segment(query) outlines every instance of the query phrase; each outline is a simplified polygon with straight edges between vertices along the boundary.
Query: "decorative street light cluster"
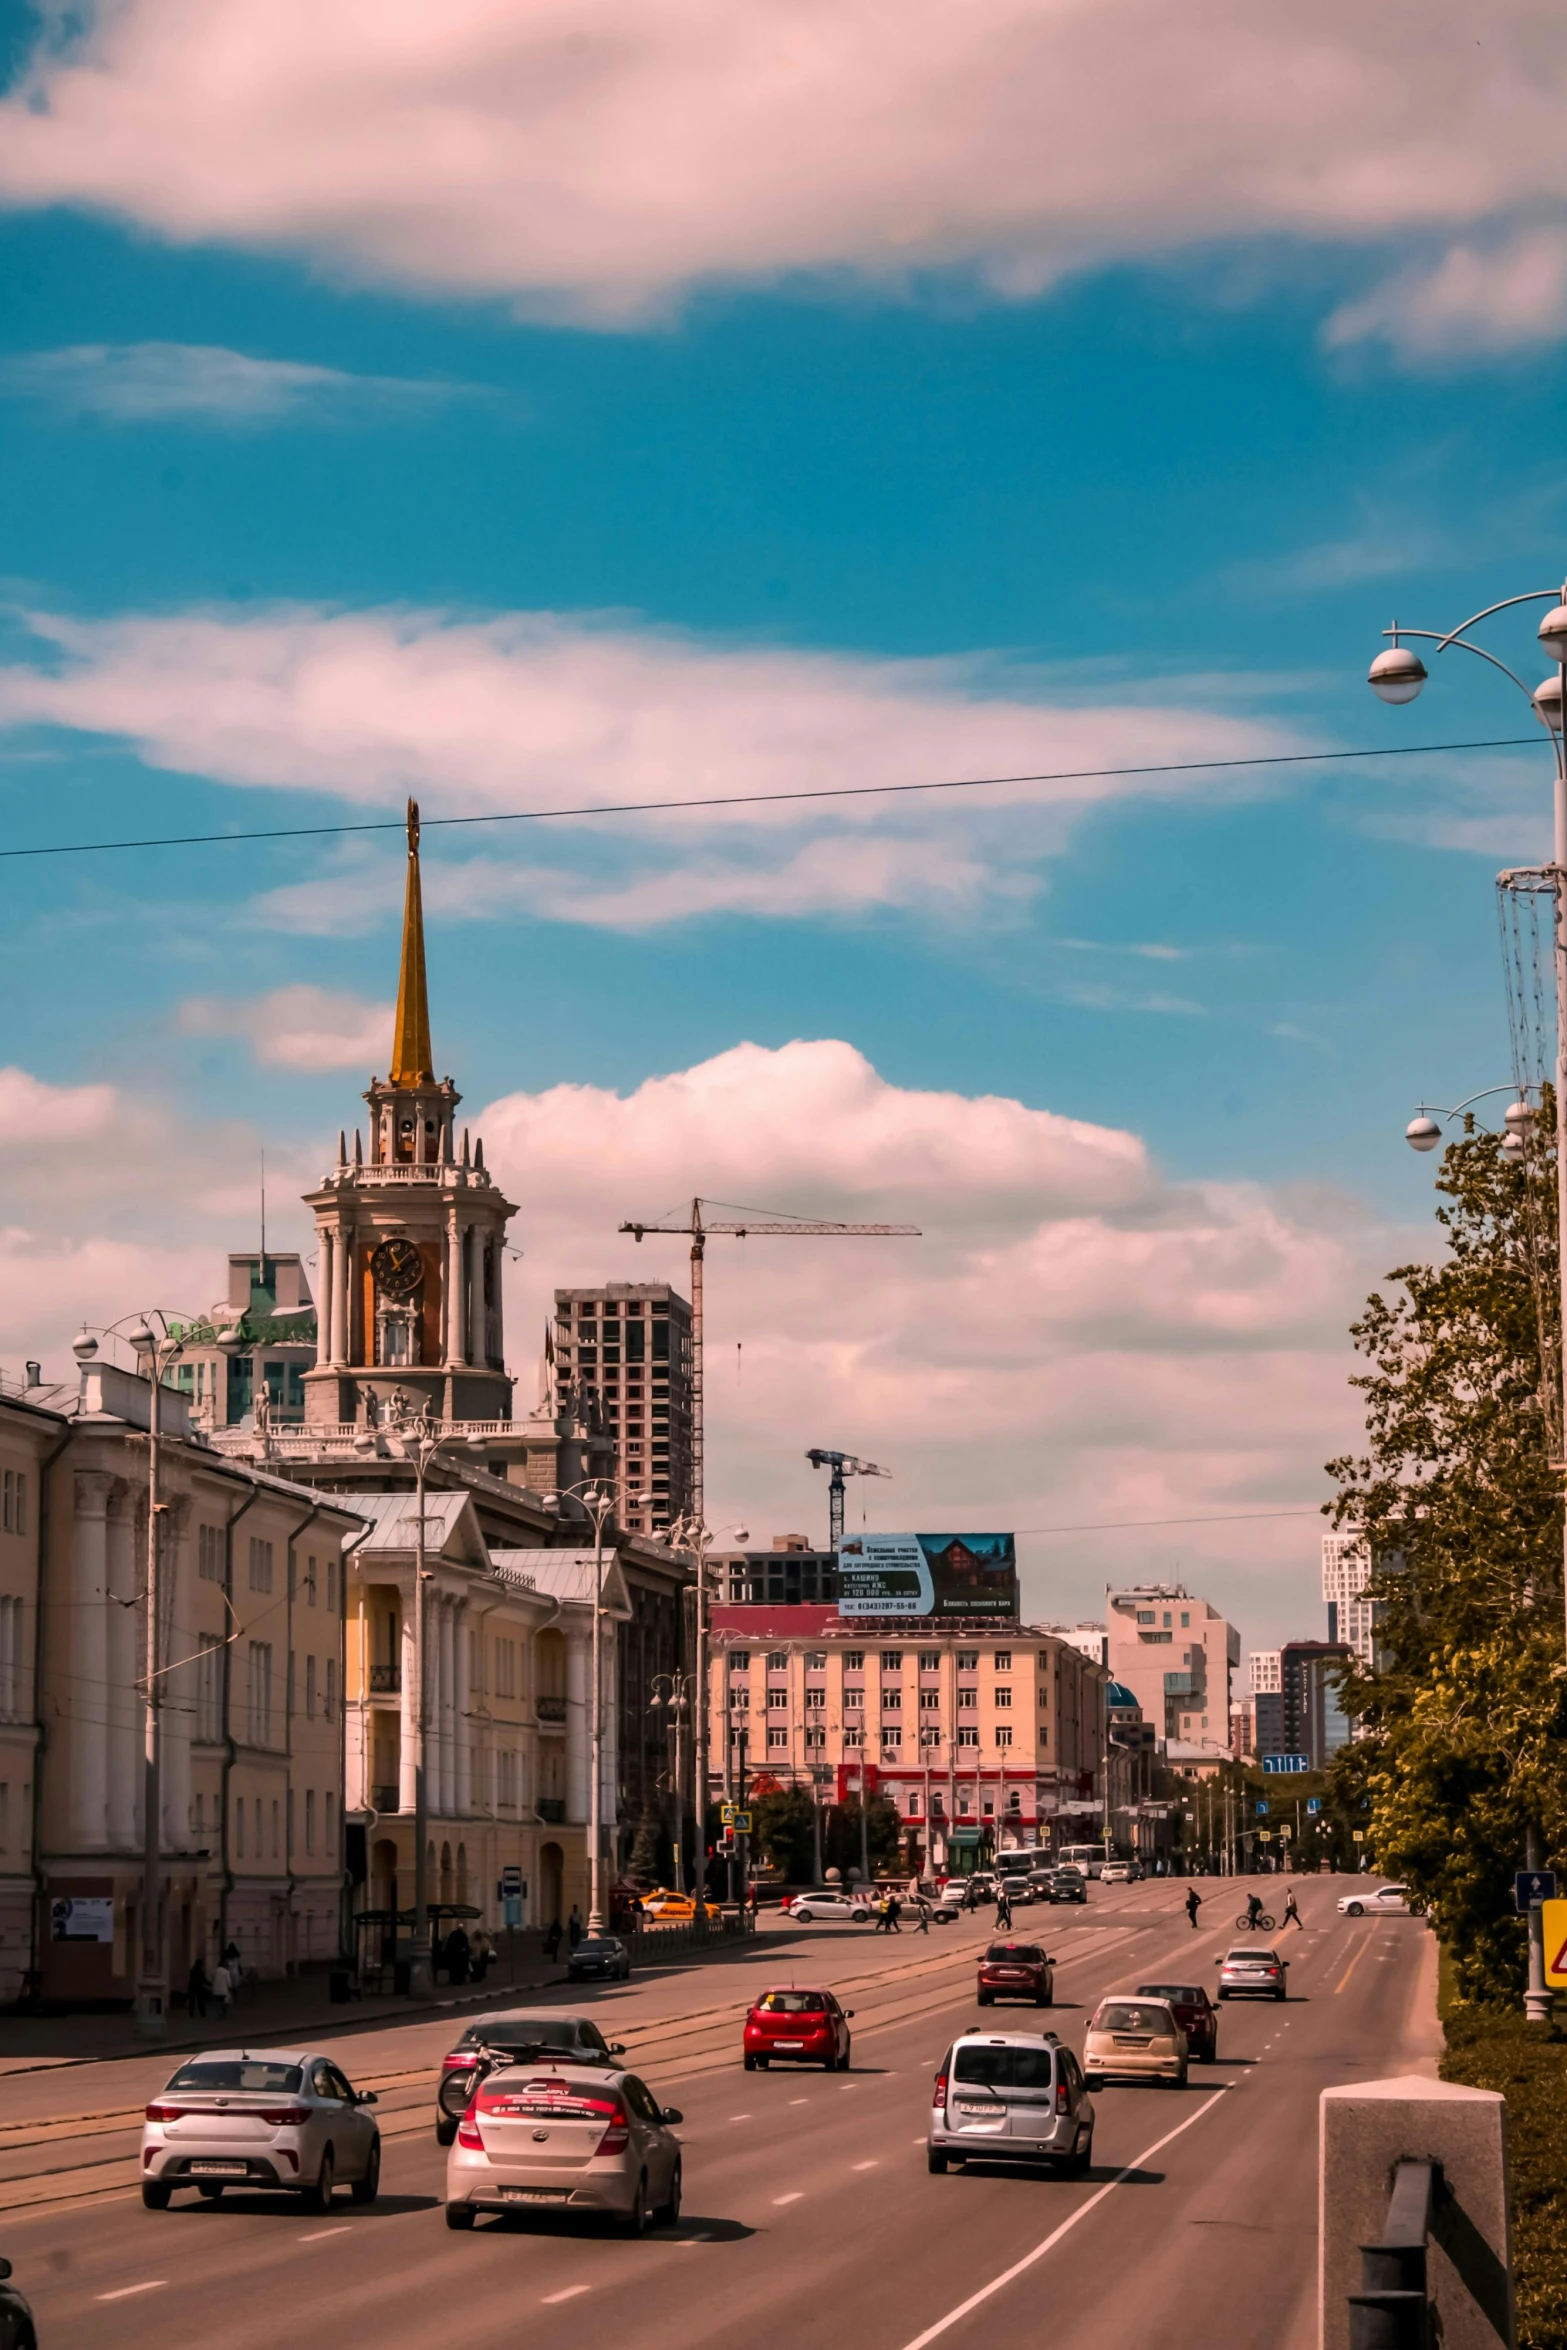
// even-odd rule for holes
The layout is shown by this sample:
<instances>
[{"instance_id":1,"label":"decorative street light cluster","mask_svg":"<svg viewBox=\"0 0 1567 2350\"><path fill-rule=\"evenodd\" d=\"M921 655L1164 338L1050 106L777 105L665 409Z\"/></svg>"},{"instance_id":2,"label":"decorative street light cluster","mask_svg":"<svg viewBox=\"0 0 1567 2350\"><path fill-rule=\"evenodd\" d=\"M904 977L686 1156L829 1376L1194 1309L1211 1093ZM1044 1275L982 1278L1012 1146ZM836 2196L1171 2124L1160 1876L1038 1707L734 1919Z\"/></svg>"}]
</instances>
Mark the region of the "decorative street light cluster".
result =
<instances>
[{"instance_id":1,"label":"decorative street light cluster","mask_svg":"<svg viewBox=\"0 0 1567 2350\"><path fill-rule=\"evenodd\" d=\"M1523 695L1550 738L1554 758L1553 859L1537 878L1549 886L1554 900L1554 963L1556 982L1555 1092L1559 1277L1563 1331L1567 1334L1567 734L1567 587L1508 596L1475 613L1445 634L1391 625L1384 633L1393 641L1369 666L1368 684L1383 703L1405 706L1418 696L1430 675L1424 662L1403 637L1434 644L1439 654L1455 648L1472 654L1503 674ZM1512 667L1472 639L1469 632L1495 614L1540 601L1551 606L1538 626L1538 640L1553 670L1532 690ZM1553 2000L1545 1981L1542 1916L1537 1908L1529 1912L1529 1984L1524 2003L1530 2021L1548 2022ZM1522 1086L1504 1116L1503 1154L1514 1164L1525 1163L1532 1147L1537 1110ZM1469 1106L1463 1102L1454 1110L1433 1112L1426 1104L1406 1129L1406 1139L1416 1151L1431 1151L1441 1139L1440 1120L1454 1118ZM1524 1866L1532 1870L1541 1865L1538 1830L1528 1831ZM1562 1401L1567 1409L1567 1346L1561 1348ZM1564 1595L1567 1599L1567 1518L1564 1514ZM1493 1087L1487 1093L1515 1091L1513 1087Z\"/></svg>"}]
</instances>

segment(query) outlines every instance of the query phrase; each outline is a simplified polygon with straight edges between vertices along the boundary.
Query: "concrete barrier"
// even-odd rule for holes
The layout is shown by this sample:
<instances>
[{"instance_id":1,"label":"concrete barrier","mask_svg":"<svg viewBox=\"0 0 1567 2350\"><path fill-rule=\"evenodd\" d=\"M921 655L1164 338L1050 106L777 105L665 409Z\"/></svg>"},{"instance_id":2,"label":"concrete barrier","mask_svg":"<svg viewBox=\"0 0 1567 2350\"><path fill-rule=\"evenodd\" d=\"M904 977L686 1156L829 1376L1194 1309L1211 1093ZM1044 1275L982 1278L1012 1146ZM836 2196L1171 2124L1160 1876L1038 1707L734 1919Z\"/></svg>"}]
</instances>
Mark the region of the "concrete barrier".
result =
<instances>
[{"instance_id":1,"label":"concrete barrier","mask_svg":"<svg viewBox=\"0 0 1567 2350\"><path fill-rule=\"evenodd\" d=\"M1349 2297L1362 2289L1361 2248L1381 2242L1395 2167L1403 2160L1427 2160L1440 2165L1427 2259L1428 2292L1439 2319L1441 2350L1513 2350L1515 2335L1507 2174L1505 2100L1496 2094L1413 2075L1331 2089L1321 2093L1319 2169L1319 2342L1322 2350L1350 2350Z\"/></svg>"}]
</instances>

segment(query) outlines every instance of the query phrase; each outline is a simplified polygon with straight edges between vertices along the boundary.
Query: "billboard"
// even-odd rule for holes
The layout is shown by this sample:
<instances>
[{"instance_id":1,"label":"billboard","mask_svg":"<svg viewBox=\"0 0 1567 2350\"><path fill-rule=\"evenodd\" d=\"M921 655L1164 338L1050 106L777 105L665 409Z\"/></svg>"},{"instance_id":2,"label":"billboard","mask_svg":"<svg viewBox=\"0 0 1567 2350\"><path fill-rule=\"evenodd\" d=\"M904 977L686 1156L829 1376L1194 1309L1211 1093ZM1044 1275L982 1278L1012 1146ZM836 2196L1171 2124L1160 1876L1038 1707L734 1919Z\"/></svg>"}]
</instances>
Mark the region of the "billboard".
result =
<instances>
[{"instance_id":1,"label":"billboard","mask_svg":"<svg viewBox=\"0 0 1567 2350\"><path fill-rule=\"evenodd\" d=\"M840 1587L838 1610L840 1618L1015 1619L1020 1609L1014 1536L1010 1533L948 1534L861 1533L843 1540L838 1552Z\"/></svg>"}]
</instances>

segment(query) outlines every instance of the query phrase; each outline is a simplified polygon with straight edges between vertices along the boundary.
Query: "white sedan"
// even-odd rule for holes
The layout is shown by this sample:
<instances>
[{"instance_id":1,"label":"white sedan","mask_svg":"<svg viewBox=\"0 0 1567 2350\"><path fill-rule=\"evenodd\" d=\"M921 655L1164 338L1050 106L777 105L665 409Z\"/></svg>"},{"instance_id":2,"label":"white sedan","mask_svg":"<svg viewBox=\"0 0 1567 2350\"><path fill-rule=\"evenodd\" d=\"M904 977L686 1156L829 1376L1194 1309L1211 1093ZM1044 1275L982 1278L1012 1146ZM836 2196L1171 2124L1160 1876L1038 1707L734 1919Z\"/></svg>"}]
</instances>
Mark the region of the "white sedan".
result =
<instances>
[{"instance_id":1,"label":"white sedan","mask_svg":"<svg viewBox=\"0 0 1567 2350\"><path fill-rule=\"evenodd\" d=\"M1117 1883L1130 1883L1132 1874L1130 1865L1123 1861L1107 1861L1101 1869L1101 1881L1106 1884Z\"/></svg>"},{"instance_id":2,"label":"white sedan","mask_svg":"<svg viewBox=\"0 0 1567 2350\"><path fill-rule=\"evenodd\" d=\"M1408 1887L1403 1884L1391 1883L1342 1896L1337 1903L1338 1912L1353 1918L1368 1914L1408 1914Z\"/></svg>"},{"instance_id":3,"label":"white sedan","mask_svg":"<svg viewBox=\"0 0 1567 2350\"><path fill-rule=\"evenodd\" d=\"M175 2188L195 2188L204 2199L215 2200L229 2187L295 2192L316 2212L331 2209L336 2180L348 2180L354 2203L376 2202L382 2150L373 2114L376 2094L355 2091L332 2059L319 2052L268 2049L262 2053L240 2050L209 2051L182 2063L146 2109L142 2141L142 2200L147 2209L167 2210Z\"/></svg>"},{"instance_id":4,"label":"white sedan","mask_svg":"<svg viewBox=\"0 0 1567 2350\"><path fill-rule=\"evenodd\" d=\"M798 1922L837 1921L864 1922L872 1915L869 1907L861 1900L835 1893L813 1893L794 1899L787 1914Z\"/></svg>"}]
</instances>

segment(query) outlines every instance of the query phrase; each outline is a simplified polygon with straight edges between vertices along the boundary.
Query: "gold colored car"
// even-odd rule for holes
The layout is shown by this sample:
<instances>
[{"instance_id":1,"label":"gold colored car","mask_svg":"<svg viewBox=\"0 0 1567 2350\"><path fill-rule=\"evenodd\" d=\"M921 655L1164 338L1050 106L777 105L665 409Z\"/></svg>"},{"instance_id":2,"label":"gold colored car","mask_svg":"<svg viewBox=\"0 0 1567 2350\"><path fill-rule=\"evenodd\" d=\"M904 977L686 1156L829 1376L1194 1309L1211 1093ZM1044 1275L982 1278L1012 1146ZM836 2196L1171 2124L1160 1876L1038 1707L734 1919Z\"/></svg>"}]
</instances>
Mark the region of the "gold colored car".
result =
<instances>
[{"instance_id":1,"label":"gold colored car","mask_svg":"<svg viewBox=\"0 0 1567 2350\"><path fill-rule=\"evenodd\" d=\"M645 1897L641 1905L643 1916L656 1921L676 1924L694 1922L695 1902L692 1895L661 1889ZM718 1923L722 1914L719 1906L710 1900L705 1905L708 1921Z\"/></svg>"},{"instance_id":2,"label":"gold colored car","mask_svg":"<svg viewBox=\"0 0 1567 2350\"><path fill-rule=\"evenodd\" d=\"M1085 2036L1082 2070L1091 2091L1111 2079L1161 2079L1183 2087L1187 2081L1188 2040L1169 2001L1118 1994L1102 1999L1090 2022Z\"/></svg>"}]
</instances>

